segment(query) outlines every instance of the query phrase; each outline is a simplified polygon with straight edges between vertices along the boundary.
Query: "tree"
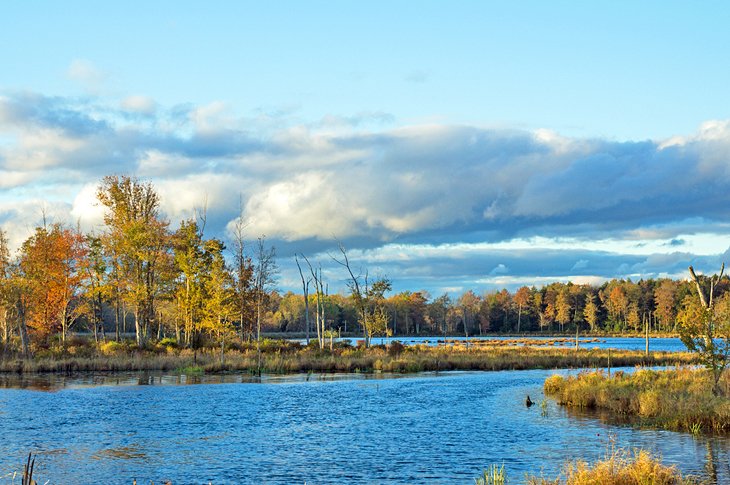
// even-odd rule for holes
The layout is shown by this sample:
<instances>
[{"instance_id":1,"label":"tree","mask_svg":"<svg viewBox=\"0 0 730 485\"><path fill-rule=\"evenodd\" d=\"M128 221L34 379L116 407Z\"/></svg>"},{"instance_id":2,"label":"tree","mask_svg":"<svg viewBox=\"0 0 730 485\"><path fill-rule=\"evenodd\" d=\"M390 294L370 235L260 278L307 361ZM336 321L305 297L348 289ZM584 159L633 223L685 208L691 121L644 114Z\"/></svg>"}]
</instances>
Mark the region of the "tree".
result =
<instances>
[{"instance_id":1,"label":"tree","mask_svg":"<svg viewBox=\"0 0 730 485\"><path fill-rule=\"evenodd\" d=\"M567 288L565 288L558 293L555 304L555 317L556 321L560 324L561 332L564 330L564 325L570 322L571 316L571 309L570 300Z\"/></svg>"},{"instance_id":2,"label":"tree","mask_svg":"<svg viewBox=\"0 0 730 485\"><path fill-rule=\"evenodd\" d=\"M520 333L521 327L521 320L522 312L523 308L529 304L531 295L529 290L526 286L522 286L516 293L513 299L518 308L518 312L517 333Z\"/></svg>"},{"instance_id":3,"label":"tree","mask_svg":"<svg viewBox=\"0 0 730 485\"><path fill-rule=\"evenodd\" d=\"M0 337L3 347L3 355L7 351L7 347L10 341L12 303L11 272L11 267L10 254L7 236L4 230L0 229Z\"/></svg>"},{"instance_id":4,"label":"tree","mask_svg":"<svg viewBox=\"0 0 730 485\"><path fill-rule=\"evenodd\" d=\"M209 337L218 341L221 347L221 360L222 360L226 340L235 334L235 329L230 321L236 316L234 279L225 262L223 254L225 247L222 241L214 238L205 241L203 246L207 265L203 273L203 290L204 300L202 308L201 328L208 333Z\"/></svg>"},{"instance_id":5,"label":"tree","mask_svg":"<svg viewBox=\"0 0 730 485\"><path fill-rule=\"evenodd\" d=\"M674 326L676 316L677 294L677 286L675 282L666 278L657 286L654 292L654 296L656 305L656 315L666 331Z\"/></svg>"},{"instance_id":6,"label":"tree","mask_svg":"<svg viewBox=\"0 0 730 485\"><path fill-rule=\"evenodd\" d=\"M202 230L194 219L182 221L179 228L172 236L173 256L177 275L174 293L182 324L185 345L196 348L198 343L198 334L205 296L204 292L205 276L211 261L203 246L203 237ZM179 343L181 338L181 327L176 324L176 335Z\"/></svg>"},{"instance_id":7,"label":"tree","mask_svg":"<svg viewBox=\"0 0 730 485\"><path fill-rule=\"evenodd\" d=\"M598 317L598 308L595 302L595 297L592 292L587 294L583 314L585 320L588 324L591 332L595 331L597 321Z\"/></svg>"},{"instance_id":8,"label":"tree","mask_svg":"<svg viewBox=\"0 0 730 485\"><path fill-rule=\"evenodd\" d=\"M330 256L334 261L346 269L348 276L347 284L356 309L363 334L364 341L366 348L370 346L371 337L379 332L383 321L380 315L374 315L374 310L371 306L378 297L382 297L385 291L389 291L391 287L390 281L385 278L380 278L373 282L371 288L367 270L363 276L362 269L356 276L353 270L345 246L339 241L338 248L342 257ZM382 312L382 307L376 309ZM382 304L382 302L377 302L377 304Z\"/></svg>"},{"instance_id":9,"label":"tree","mask_svg":"<svg viewBox=\"0 0 730 485\"><path fill-rule=\"evenodd\" d=\"M440 327L441 332L446 336L447 330L447 317L449 309L452 305L450 297L446 294L443 294L431 302L428 306L428 311L431 317L432 321L436 322L437 327Z\"/></svg>"},{"instance_id":10,"label":"tree","mask_svg":"<svg viewBox=\"0 0 730 485\"><path fill-rule=\"evenodd\" d=\"M265 236L261 236L257 240L255 259L254 276L254 289L256 309L257 341L258 367L260 372L261 355L260 348L262 311L268 295L268 292L273 289L276 279L277 268L275 258L275 247L266 247Z\"/></svg>"},{"instance_id":11,"label":"tree","mask_svg":"<svg viewBox=\"0 0 730 485\"><path fill-rule=\"evenodd\" d=\"M309 345L310 341L309 302L309 286L311 279L305 279L298 257L295 253L295 259L296 263L300 276L302 284L304 304L305 306L305 326L306 344Z\"/></svg>"},{"instance_id":12,"label":"tree","mask_svg":"<svg viewBox=\"0 0 730 485\"><path fill-rule=\"evenodd\" d=\"M481 302L481 299L473 291L469 290L460 296L456 303L462 313L462 318L464 329L465 337L469 337L469 328L473 326L478 314ZM483 334L481 324L479 327L479 334Z\"/></svg>"},{"instance_id":13,"label":"tree","mask_svg":"<svg viewBox=\"0 0 730 485\"><path fill-rule=\"evenodd\" d=\"M104 256L102 242L99 237L91 236L86 236L84 241L87 256L84 260L82 266L82 271L84 275L85 287L83 294L84 300L84 312L92 328L95 340L98 342L98 333L100 329L102 333L102 338L104 338L103 316L103 307L104 301L110 293L110 288L107 276L107 262Z\"/></svg>"},{"instance_id":14,"label":"tree","mask_svg":"<svg viewBox=\"0 0 730 485\"><path fill-rule=\"evenodd\" d=\"M243 219L243 204L241 200L240 204L239 215L235 222L233 230L233 269L235 293L235 305L241 340L253 338L253 326L255 311L254 269L253 262L250 256L246 254L246 246L244 230L245 226Z\"/></svg>"},{"instance_id":15,"label":"tree","mask_svg":"<svg viewBox=\"0 0 730 485\"><path fill-rule=\"evenodd\" d=\"M64 345L69 330L79 315L73 306L78 300L84 275L83 270L86 253L83 236L78 232L64 228L59 224L54 224L49 227L45 226L36 228L35 233L24 242L21 248L19 267L24 279L24 290L28 305L26 306L28 326L33 330L33 335L40 340L44 340L53 333L60 332Z\"/></svg>"},{"instance_id":16,"label":"tree","mask_svg":"<svg viewBox=\"0 0 730 485\"><path fill-rule=\"evenodd\" d=\"M109 252L115 255L120 273L118 277L124 280L124 286L118 288L125 292L121 295L134 307L135 333L138 346L142 346L148 335L150 326L155 319L155 301L161 286L160 276L169 252L168 222L162 219L159 213L160 200L159 196L151 183L143 183L134 178L126 176L106 176L97 190L97 198L106 209L104 219L108 231L105 240L109 247Z\"/></svg>"},{"instance_id":17,"label":"tree","mask_svg":"<svg viewBox=\"0 0 730 485\"><path fill-rule=\"evenodd\" d=\"M718 283L723 278L724 268L723 262L719 275L715 275L709 278L696 275L692 266L689 267L690 276L695 285L698 299L689 299L685 303L678 328L681 340L690 351L697 353L703 365L710 371L713 378L713 395L721 395L722 391L719 385L720 379L727 365L730 354L730 297L727 293L719 299L715 299L715 290Z\"/></svg>"}]
</instances>

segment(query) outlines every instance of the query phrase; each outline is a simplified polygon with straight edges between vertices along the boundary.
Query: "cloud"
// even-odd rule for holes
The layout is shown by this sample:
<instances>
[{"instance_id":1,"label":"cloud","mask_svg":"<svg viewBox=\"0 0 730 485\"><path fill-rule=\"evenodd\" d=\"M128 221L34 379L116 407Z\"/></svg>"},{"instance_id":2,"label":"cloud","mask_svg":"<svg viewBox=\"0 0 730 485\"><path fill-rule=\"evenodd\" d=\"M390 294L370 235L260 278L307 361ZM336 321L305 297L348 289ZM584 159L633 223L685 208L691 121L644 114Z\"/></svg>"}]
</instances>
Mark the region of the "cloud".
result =
<instances>
[{"instance_id":1,"label":"cloud","mask_svg":"<svg viewBox=\"0 0 730 485\"><path fill-rule=\"evenodd\" d=\"M121 109L134 113L149 116L153 115L157 108L157 104L154 99L146 96L136 95L126 97L121 101Z\"/></svg>"},{"instance_id":2,"label":"cloud","mask_svg":"<svg viewBox=\"0 0 730 485\"><path fill-rule=\"evenodd\" d=\"M205 206L210 234L223 237L240 214L239 197L243 200L243 218L252 237L263 233L287 255L300 251L325 255L335 236L370 259L368 263L397 279L412 282L430 282L432 288L468 287L468 282L570 276L588 278L682 273L688 260L715 265L730 240L730 168L725 157L730 151L730 122L715 121L701 126L698 132L669 140L630 142L571 138L546 130L531 131L444 125L393 126L394 118L379 112L327 117L320 122L305 125L284 117L275 122L237 115L223 102L165 107L146 97L132 96L113 102L97 97L64 98L24 92L3 95L0 104L0 223L16 232L39 218L33 214L44 199L53 208L55 216L94 227L101 217L92 199L97 181L106 174L130 173L150 180L160 189L165 213L175 221Z\"/></svg>"},{"instance_id":3,"label":"cloud","mask_svg":"<svg viewBox=\"0 0 730 485\"><path fill-rule=\"evenodd\" d=\"M88 92L96 94L107 79L108 75L95 66L91 61L83 59L74 59L70 64L66 72L68 78L81 84Z\"/></svg>"}]
</instances>

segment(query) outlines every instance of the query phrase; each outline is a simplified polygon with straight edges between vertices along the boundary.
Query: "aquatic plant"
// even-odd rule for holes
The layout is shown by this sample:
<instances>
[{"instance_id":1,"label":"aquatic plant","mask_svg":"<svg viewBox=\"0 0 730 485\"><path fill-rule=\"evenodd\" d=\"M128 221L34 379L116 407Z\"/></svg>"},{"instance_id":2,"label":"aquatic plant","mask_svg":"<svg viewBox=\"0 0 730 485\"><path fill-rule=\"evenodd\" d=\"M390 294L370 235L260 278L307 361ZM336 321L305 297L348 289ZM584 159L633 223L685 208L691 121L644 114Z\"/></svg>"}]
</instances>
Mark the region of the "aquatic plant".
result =
<instances>
[{"instance_id":1,"label":"aquatic plant","mask_svg":"<svg viewBox=\"0 0 730 485\"><path fill-rule=\"evenodd\" d=\"M487 469L483 470L481 475L475 479L475 485L504 485L506 482L506 473L504 468L504 464L498 466L495 464L491 464Z\"/></svg>"}]
</instances>

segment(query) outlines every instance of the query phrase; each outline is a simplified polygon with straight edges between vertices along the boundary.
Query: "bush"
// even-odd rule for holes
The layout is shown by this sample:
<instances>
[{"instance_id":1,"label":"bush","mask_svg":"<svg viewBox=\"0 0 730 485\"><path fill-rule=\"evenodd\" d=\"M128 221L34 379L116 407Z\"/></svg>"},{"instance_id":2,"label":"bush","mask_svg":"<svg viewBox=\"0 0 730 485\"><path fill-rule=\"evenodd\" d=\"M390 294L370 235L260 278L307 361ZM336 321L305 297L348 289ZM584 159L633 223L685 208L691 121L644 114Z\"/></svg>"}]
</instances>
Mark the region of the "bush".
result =
<instances>
[{"instance_id":1,"label":"bush","mask_svg":"<svg viewBox=\"0 0 730 485\"><path fill-rule=\"evenodd\" d=\"M100 353L107 356L118 355L127 352L128 348L124 343L115 341L106 341L100 343L98 347Z\"/></svg>"},{"instance_id":2,"label":"bush","mask_svg":"<svg viewBox=\"0 0 730 485\"><path fill-rule=\"evenodd\" d=\"M397 356L401 354L405 348L405 347L400 341L394 340L396 341L392 341L388 347L388 354L391 356Z\"/></svg>"},{"instance_id":3,"label":"bush","mask_svg":"<svg viewBox=\"0 0 730 485\"><path fill-rule=\"evenodd\" d=\"M171 349L175 349L179 348L179 345L176 339L171 337L166 337L159 341L157 345L159 347L165 348L168 352Z\"/></svg>"}]
</instances>

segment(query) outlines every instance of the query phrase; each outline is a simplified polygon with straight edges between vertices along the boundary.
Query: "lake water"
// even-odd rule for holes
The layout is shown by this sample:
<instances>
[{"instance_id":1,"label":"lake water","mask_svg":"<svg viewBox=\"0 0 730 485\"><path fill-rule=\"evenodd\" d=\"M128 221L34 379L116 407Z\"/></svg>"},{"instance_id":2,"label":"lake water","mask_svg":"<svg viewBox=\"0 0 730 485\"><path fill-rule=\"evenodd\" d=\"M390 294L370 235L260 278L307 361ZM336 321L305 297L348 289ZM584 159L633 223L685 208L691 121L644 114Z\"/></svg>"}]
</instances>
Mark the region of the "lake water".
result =
<instances>
[{"instance_id":1,"label":"lake water","mask_svg":"<svg viewBox=\"0 0 730 485\"><path fill-rule=\"evenodd\" d=\"M468 339L463 336L449 337L438 336L418 337L377 337L372 339L372 344L388 344L393 341L398 341L406 345L424 344L431 346L442 345L447 341L451 342L455 341L462 342L469 340L490 341L500 341L526 339L530 341L542 341L547 345L551 342L555 343L551 346L572 348L576 345L574 337L566 336L557 338L537 336L519 337L509 336L469 337ZM588 349L597 348L604 349L609 348L621 350L645 350L645 338L629 337L609 337L589 338L579 337L579 347ZM667 351L671 352L686 351L686 348L679 338L650 338L650 351ZM354 346L360 338L342 338L341 340L347 340ZM299 342L305 343L305 339L295 339Z\"/></svg>"},{"instance_id":2,"label":"lake water","mask_svg":"<svg viewBox=\"0 0 730 485\"><path fill-rule=\"evenodd\" d=\"M566 459L580 457L591 461L602 457L613 444L623 447L643 447L661 454L665 462L678 464L684 472L708 475L707 456L712 456L718 483L730 483L730 445L727 439L691 436L687 434L608 424L593 415L570 415L550 401L547 417L541 415L540 406L524 407L526 394L540 402L542 381L555 371L464 372L394 376L304 376L264 378L262 382L246 382L251 378L240 376L185 378L147 374L115 376L111 381L100 378L41 380L40 387L53 392L11 388L0 389L0 481L10 482L10 474L20 470L29 450L37 452L36 478L42 483L128 483L164 483L273 483L291 484L362 483L470 483L488 464L504 464L512 483L519 483L527 472L555 476ZM175 385L188 382L205 382L197 385ZM25 386L38 384L27 380Z\"/></svg>"}]
</instances>

